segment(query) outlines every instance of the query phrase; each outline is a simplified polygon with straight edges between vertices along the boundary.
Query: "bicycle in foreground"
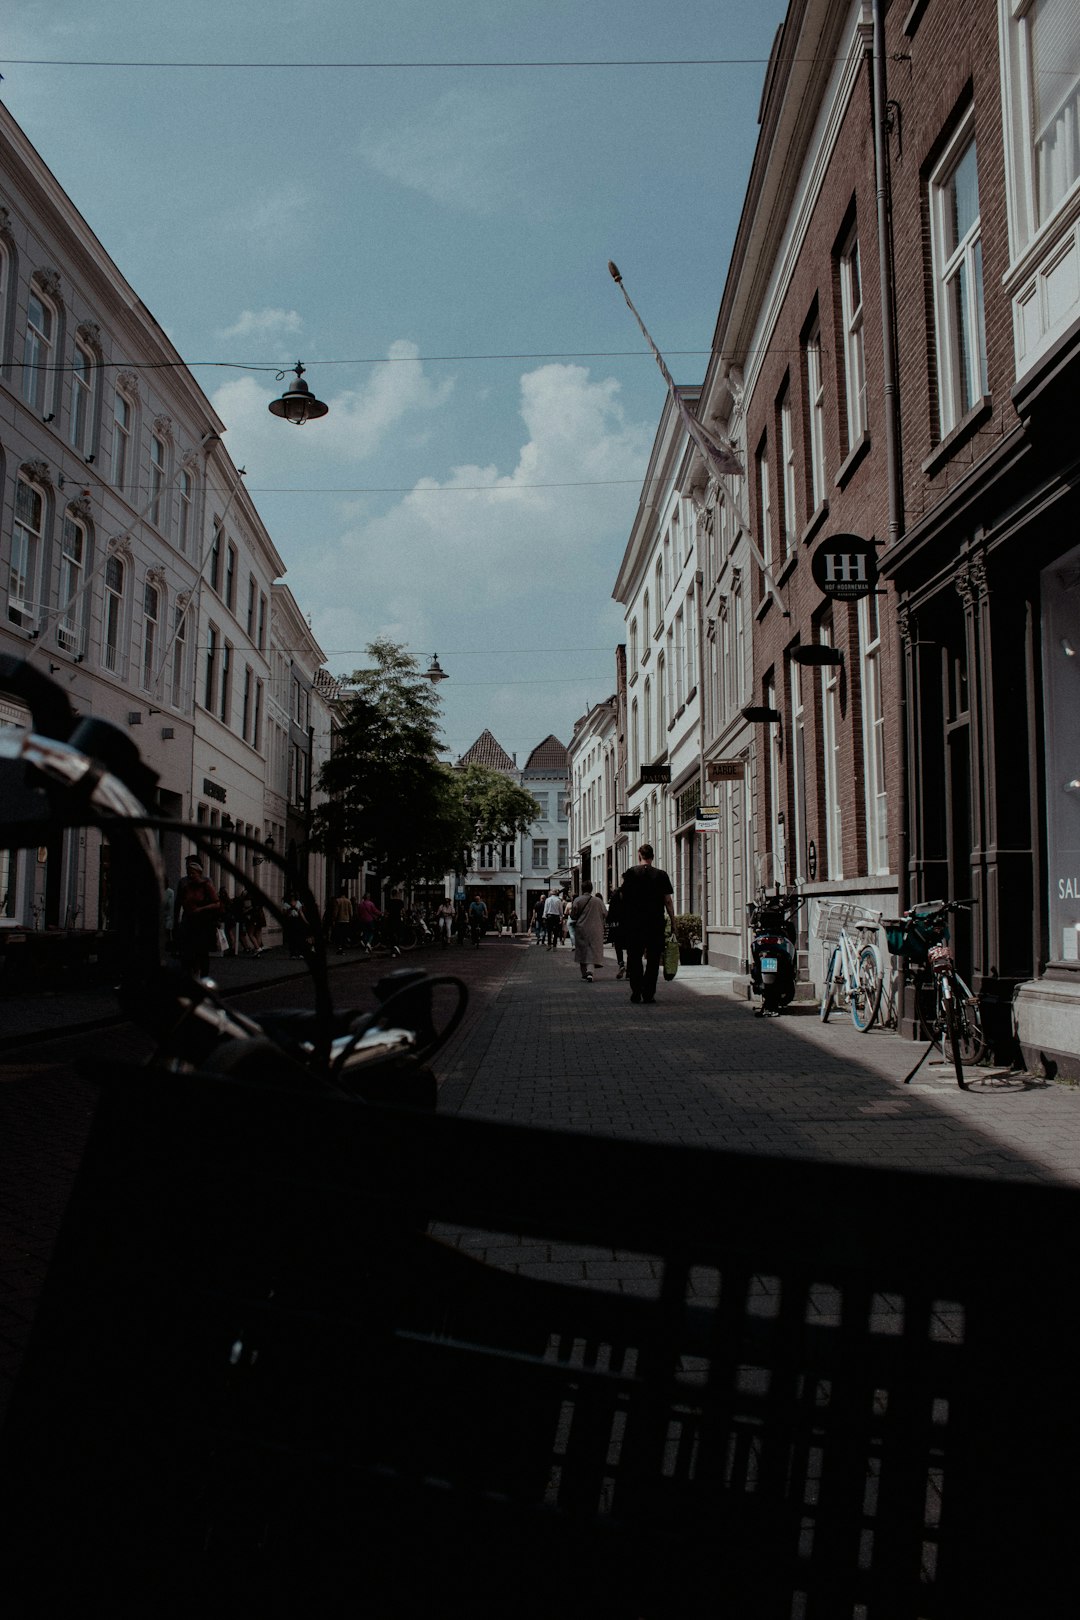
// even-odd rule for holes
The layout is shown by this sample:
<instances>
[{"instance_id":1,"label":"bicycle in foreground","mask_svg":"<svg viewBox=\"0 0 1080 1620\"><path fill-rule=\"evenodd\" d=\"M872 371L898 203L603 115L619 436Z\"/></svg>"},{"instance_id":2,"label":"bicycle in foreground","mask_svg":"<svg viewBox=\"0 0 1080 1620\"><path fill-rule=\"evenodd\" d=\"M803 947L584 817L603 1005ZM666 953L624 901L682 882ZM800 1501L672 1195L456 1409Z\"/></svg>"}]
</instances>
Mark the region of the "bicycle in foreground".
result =
<instances>
[{"instance_id":1,"label":"bicycle in foreground","mask_svg":"<svg viewBox=\"0 0 1080 1620\"><path fill-rule=\"evenodd\" d=\"M863 1034L869 1030L877 1018L882 993L883 967L880 950L874 940L882 915L847 902L823 902L819 908L816 926L817 937L831 950L825 974L820 1005L820 1021L827 1022L834 1008L849 1010L854 1028Z\"/></svg>"},{"instance_id":2,"label":"bicycle in foreground","mask_svg":"<svg viewBox=\"0 0 1080 1620\"><path fill-rule=\"evenodd\" d=\"M978 999L957 969L950 941L949 917L971 909L974 899L959 901L933 901L917 905L898 919L882 921L890 950L911 967L917 1017L924 1037L945 1062L952 1061L958 1086L965 1088L964 1066L974 1066L985 1058L989 1047L983 1031Z\"/></svg>"}]
</instances>

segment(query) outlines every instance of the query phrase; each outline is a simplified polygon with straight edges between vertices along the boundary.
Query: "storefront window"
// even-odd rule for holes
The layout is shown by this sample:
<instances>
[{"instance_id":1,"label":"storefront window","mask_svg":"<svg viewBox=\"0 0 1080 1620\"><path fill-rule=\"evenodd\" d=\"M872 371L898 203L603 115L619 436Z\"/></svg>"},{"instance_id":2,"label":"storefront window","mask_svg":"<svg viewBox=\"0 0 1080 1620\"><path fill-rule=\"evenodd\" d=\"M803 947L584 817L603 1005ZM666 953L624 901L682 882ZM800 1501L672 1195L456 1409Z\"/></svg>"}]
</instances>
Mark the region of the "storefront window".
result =
<instances>
[{"instance_id":1,"label":"storefront window","mask_svg":"<svg viewBox=\"0 0 1080 1620\"><path fill-rule=\"evenodd\" d=\"M1076 964L1080 959L1080 547L1076 547L1042 574L1044 695L1047 785L1047 865L1049 885L1049 960Z\"/></svg>"}]
</instances>

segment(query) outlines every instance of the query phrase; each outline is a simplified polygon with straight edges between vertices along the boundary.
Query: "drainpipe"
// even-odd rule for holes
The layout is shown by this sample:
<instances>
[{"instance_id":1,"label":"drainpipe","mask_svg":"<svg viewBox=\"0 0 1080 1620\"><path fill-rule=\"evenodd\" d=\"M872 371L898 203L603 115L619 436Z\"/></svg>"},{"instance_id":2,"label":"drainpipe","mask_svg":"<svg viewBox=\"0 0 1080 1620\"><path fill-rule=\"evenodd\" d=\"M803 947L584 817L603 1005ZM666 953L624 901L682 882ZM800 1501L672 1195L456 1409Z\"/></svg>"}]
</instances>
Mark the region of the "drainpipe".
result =
<instances>
[{"instance_id":1,"label":"drainpipe","mask_svg":"<svg viewBox=\"0 0 1080 1620\"><path fill-rule=\"evenodd\" d=\"M887 96L884 15L884 0L872 0L873 41L872 48L872 89L880 311L883 357L888 521L887 554L899 542L903 529L901 461L901 434L894 335L894 289L887 136L889 125ZM907 820L908 804L907 698L903 673L899 685L898 855L898 910L905 911L909 903L908 846Z\"/></svg>"}]
</instances>

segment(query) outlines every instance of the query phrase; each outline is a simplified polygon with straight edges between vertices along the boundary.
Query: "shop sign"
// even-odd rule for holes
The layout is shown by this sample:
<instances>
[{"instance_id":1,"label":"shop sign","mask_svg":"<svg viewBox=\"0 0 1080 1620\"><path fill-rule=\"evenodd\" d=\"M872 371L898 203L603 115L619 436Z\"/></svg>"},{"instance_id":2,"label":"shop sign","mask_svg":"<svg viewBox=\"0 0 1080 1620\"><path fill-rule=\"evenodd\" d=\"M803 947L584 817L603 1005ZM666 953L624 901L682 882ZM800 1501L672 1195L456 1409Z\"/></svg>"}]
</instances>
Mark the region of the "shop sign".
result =
<instances>
[{"instance_id":1,"label":"shop sign","mask_svg":"<svg viewBox=\"0 0 1080 1620\"><path fill-rule=\"evenodd\" d=\"M640 814L623 814L618 817L620 832L635 832L640 830Z\"/></svg>"},{"instance_id":2,"label":"shop sign","mask_svg":"<svg viewBox=\"0 0 1080 1620\"><path fill-rule=\"evenodd\" d=\"M209 778L204 779L203 790L206 796L225 804L227 798L227 790Z\"/></svg>"},{"instance_id":3,"label":"shop sign","mask_svg":"<svg viewBox=\"0 0 1080 1620\"><path fill-rule=\"evenodd\" d=\"M857 600L872 593L876 588L878 579L877 546L874 540L843 532L821 542L811 558L811 576L826 597L836 600Z\"/></svg>"},{"instance_id":4,"label":"shop sign","mask_svg":"<svg viewBox=\"0 0 1080 1620\"><path fill-rule=\"evenodd\" d=\"M699 806L696 813L695 826L695 831L714 831L719 830L722 806Z\"/></svg>"},{"instance_id":5,"label":"shop sign","mask_svg":"<svg viewBox=\"0 0 1080 1620\"><path fill-rule=\"evenodd\" d=\"M708 782L739 781L745 780L745 761L739 759L708 762L706 766L706 774Z\"/></svg>"},{"instance_id":6,"label":"shop sign","mask_svg":"<svg viewBox=\"0 0 1080 1620\"><path fill-rule=\"evenodd\" d=\"M645 784L671 784L671 765L650 765L641 767L640 774L640 783Z\"/></svg>"}]
</instances>

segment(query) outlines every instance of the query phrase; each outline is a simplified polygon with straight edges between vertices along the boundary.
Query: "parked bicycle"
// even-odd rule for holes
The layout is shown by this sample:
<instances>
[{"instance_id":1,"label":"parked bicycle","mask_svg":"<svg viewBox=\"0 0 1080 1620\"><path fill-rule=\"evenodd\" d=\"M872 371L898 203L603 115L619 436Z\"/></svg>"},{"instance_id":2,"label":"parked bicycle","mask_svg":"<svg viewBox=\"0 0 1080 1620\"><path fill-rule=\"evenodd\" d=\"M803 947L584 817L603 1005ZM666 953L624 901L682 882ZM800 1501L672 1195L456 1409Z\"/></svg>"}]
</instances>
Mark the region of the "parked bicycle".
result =
<instances>
[{"instance_id":1,"label":"parked bicycle","mask_svg":"<svg viewBox=\"0 0 1080 1620\"><path fill-rule=\"evenodd\" d=\"M865 1034L877 1018L882 991L883 969L881 953L874 939L882 916L849 902L823 902L817 911L816 934L829 951L820 1004L820 1020L826 1023L834 1007L849 1011L855 1029Z\"/></svg>"},{"instance_id":2,"label":"parked bicycle","mask_svg":"<svg viewBox=\"0 0 1080 1620\"><path fill-rule=\"evenodd\" d=\"M946 1063L951 1059L959 1087L965 1088L964 1068L979 1063L987 1054L988 1044L984 1036L978 999L958 972L950 943L949 916L968 911L976 901L970 899L962 901L932 901L914 907L900 919L882 921L890 950L914 970L912 976L916 1013L923 1035Z\"/></svg>"}]
</instances>

